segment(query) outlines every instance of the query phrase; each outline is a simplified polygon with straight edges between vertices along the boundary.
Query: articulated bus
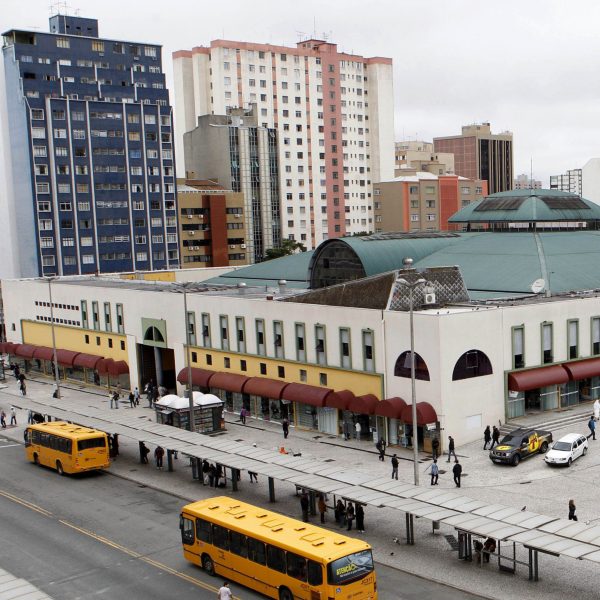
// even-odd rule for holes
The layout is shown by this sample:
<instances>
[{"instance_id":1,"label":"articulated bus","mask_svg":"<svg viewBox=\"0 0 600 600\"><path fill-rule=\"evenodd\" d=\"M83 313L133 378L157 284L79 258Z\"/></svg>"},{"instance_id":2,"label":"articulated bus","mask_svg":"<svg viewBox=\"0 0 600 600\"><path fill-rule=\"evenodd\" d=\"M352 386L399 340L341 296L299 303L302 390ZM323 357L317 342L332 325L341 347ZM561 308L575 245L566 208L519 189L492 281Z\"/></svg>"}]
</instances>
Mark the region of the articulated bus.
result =
<instances>
[{"instance_id":1,"label":"articulated bus","mask_svg":"<svg viewBox=\"0 0 600 600\"><path fill-rule=\"evenodd\" d=\"M365 542L275 513L228 497L215 497L186 505L179 516L184 557L189 561L204 568L211 575L217 574L257 591L271 598L282 600L304 599L311 600L377 600L376 578L370 545Z\"/></svg>"},{"instance_id":2,"label":"articulated bus","mask_svg":"<svg viewBox=\"0 0 600 600\"><path fill-rule=\"evenodd\" d=\"M80 473L86 471L109 468L110 463L106 433L93 429L60 421L29 425L25 432L25 445L27 458L34 463L56 469L60 475Z\"/></svg>"}]
</instances>

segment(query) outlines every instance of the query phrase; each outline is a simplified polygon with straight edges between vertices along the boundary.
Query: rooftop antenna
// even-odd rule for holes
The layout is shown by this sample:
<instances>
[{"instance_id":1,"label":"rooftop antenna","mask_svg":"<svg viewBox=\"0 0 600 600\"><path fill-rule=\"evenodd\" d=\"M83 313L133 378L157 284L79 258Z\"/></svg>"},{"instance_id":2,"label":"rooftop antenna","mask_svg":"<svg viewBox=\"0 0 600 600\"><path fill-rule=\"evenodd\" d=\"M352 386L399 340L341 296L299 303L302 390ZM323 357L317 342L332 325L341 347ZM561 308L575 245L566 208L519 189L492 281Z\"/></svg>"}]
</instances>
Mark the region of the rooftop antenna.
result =
<instances>
[{"instance_id":1,"label":"rooftop antenna","mask_svg":"<svg viewBox=\"0 0 600 600\"><path fill-rule=\"evenodd\" d=\"M533 175L533 160L531 156L530 159L530 189L532 189L534 188Z\"/></svg>"},{"instance_id":2,"label":"rooftop antenna","mask_svg":"<svg viewBox=\"0 0 600 600\"><path fill-rule=\"evenodd\" d=\"M299 39L297 40L300 42L305 41L306 37L307 39L307 34L306 32L302 32L297 30L296 33Z\"/></svg>"}]
</instances>

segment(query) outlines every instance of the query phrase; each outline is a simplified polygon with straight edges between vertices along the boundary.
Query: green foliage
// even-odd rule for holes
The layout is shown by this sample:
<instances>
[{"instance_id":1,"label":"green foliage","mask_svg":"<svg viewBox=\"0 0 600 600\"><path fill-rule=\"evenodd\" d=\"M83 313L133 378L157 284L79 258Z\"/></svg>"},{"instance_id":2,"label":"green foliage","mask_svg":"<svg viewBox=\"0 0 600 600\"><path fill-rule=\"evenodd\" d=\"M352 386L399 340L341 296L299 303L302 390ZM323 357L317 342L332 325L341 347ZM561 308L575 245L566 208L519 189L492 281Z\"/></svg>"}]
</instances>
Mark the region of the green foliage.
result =
<instances>
[{"instance_id":1,"label":"green foliage","mask_svg":"<svg viewBox=\"0 0 600 600\"><path fill-rule=\"evenodd\" d=\"M296 251L305 252L306 248L303 244L294 240L284 239L279 247L266 250L264 259L265 261L274 259L294 254Z\"/></svg>"}]
</instances>

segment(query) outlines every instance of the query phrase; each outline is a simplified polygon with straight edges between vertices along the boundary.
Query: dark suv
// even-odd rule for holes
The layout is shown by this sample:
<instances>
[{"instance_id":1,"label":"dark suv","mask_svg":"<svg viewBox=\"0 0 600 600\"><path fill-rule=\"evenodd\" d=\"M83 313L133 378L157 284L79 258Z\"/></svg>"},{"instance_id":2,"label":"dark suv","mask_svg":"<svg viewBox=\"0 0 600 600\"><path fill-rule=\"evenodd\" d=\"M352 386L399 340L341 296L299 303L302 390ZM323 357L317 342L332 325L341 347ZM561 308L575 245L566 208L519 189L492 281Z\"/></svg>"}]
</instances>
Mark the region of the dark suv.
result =
<instances>
[{"instance_id":1,"label":"dark suv","mask_svg":"<svg viewBox=\"0 0 600 600\"><path fill-rule=\"evenodd\" d=\"M490 451L489 458L495 463L508 463L514 466L518 465L521 460L537 453L545 454L553 438L551 432L524 428L519 428L506 435L497 446Z\"/></svg>"}]
</instances>

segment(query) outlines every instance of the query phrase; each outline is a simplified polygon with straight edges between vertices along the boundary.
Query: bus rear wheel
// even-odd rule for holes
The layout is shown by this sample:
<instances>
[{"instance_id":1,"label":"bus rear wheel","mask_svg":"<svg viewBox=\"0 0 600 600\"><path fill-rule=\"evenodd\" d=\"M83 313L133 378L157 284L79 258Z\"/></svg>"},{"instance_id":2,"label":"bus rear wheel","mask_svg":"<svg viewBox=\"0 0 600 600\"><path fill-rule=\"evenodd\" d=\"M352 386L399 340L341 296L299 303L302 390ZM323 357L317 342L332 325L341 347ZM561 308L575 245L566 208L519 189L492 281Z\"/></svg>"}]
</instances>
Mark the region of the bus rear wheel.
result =
<instances>
[{"instance_id":1,"label":"bus rear wheel","mask_svg":"<svg viewBox=\"0 0 600 600\"><path fill-rule=\"evenodd\" d=\"M279 600L293 600L293 596L289 589L284 587L281 587L279 591Z\"/></svg>"},{"instance_id":2,"label":"bus rear wheel","mask_svg":"<svg viewBox=\"0 0 600 600\"><path fill-rule=\"evenodd\" d=\"M56 464L56 469L58 473L60 476L64 476L65 474L61 461L57 461Z\"/></svg>"},{"instance_id":3,"label":"bus rear wheel","mask_svg":"<svg viewBox=\"0 0 600 600\"><path fill-rule=\"evenodd\" d=\"M205 554L202 557L202 566L205 571L210 575L213 576L215 575L214 564L211 557L209 555Z\"/></svg>"}]
</instances>

